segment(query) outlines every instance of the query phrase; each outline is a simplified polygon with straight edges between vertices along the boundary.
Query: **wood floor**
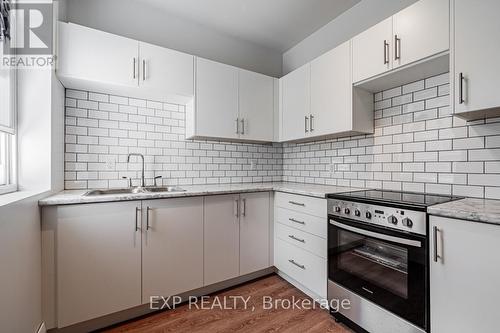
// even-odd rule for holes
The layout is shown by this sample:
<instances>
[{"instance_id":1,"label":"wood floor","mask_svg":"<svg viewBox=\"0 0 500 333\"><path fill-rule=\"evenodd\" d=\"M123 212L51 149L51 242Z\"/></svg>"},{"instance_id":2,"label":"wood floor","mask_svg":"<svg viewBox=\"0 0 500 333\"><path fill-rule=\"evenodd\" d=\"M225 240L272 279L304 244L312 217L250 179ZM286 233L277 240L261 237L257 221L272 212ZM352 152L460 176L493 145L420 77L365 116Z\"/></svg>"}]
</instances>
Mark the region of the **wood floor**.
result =
<instances>
[{"instance_id":1,"label":"wood floor","mask_svg":"<svg viewBox=\"0 0 500 333\"><path fill-rule=\"evenodd\" d=\"M283 309L282 307L273 309L265 309L264 296L271 296L274 300L283 299L293 300L293 298L303 300L309 299L307 296L277 275L272 275L235 288L211 295L206 307L216 306L214 309L202 309L199 302L199 310L193 305L189 309L189 304L185 304L175 309L161 312L105 330L104 332L128 332L132 333L145 332L232 332L291 332L316 332L351 333L351 331L341 324L336 323L330 316L327 311L319 309ZM250 296L245 310L245 303L241 300L236 303L235 309L221 310L217 306L216 299L223 300L224 295L232 307L232 300L228 296L241 296L245 299ZM285 301L284 306L288 305Z\"/></svg>"}]
</instances>

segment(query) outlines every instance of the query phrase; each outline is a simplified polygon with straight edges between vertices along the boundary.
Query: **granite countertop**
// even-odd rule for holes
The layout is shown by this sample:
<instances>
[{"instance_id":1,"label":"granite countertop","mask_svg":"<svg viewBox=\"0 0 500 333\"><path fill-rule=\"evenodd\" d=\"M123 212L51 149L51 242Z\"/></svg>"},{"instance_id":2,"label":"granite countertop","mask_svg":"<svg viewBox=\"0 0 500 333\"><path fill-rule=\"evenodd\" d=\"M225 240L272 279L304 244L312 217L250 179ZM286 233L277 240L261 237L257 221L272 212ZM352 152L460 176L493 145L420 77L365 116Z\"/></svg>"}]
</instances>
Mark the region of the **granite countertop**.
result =
<instances>
[{"instance_id":1,"label":"granite countertop","mask_svg":"<svg viewBox=\"0 0 500 333\"><path fill-rule=\"evenodd\" d=\"M328 193L340 193L359 189L335 186L310 184L279 182L269 183L226 184L208 185L194 185L178 186L186 191L178 192L173 192L126 194L120 194L93 196L83 196L89 190L66 190L39 201L40 206L60 205L90 203L153 199L183 197L196 196L250 192L271 191L276 191L321 198L325 198Z\"/></svg>"},{"instance_id":2,"label":"granite countertop","mask_svg":"<svg viewBox=\"0 0 500 333\"><path fill-rule=\"evenodd\" d=\"M500 200L477 199L467 198L429 207L427 212L431 215L446 217L485 223L496 224L500 224Z\"/></svg>"}]
</instances>

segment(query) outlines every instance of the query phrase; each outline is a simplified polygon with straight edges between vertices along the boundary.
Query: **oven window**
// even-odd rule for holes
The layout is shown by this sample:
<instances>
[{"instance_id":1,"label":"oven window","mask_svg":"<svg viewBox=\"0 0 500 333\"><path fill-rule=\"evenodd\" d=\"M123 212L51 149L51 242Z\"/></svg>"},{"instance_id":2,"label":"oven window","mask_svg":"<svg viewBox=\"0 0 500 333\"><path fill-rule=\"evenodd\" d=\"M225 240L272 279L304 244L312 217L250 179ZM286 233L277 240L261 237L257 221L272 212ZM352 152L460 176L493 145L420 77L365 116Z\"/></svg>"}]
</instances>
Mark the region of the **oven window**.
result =
<instances>
[{"instance_id":1,"label":"oven window","mask_svg":"<svg viewBox=\"0 0 500 333\"><path fill-rule=\"evenodd\" d=\"M337 264L338 269L346 272L363 280L388 291L405 299L408 299L408 250L376 239L370 238L340 229L338 232Z\"/></svg>"}]
</instances>

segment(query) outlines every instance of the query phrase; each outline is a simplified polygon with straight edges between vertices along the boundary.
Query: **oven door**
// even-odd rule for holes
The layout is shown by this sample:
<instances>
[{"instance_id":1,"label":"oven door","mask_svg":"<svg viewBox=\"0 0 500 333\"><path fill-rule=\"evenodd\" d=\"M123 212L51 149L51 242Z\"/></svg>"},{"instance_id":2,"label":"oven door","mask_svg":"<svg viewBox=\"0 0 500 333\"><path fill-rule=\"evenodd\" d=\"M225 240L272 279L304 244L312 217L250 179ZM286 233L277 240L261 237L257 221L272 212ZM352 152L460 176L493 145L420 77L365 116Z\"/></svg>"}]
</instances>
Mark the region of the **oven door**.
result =
<instances>
[{"instance_id":1,"label":"oven door","mask_svg":"<svg viewBox=\"0 0 500 333\"><path fill-rule=\"evenodd\" d=\"M328 268L329 279L360 296L371 301L419 327L426 329L427 325L427 246L425 237L398 232L342 218L330 216L328 234Z\"/></svg>"}]
</instances>

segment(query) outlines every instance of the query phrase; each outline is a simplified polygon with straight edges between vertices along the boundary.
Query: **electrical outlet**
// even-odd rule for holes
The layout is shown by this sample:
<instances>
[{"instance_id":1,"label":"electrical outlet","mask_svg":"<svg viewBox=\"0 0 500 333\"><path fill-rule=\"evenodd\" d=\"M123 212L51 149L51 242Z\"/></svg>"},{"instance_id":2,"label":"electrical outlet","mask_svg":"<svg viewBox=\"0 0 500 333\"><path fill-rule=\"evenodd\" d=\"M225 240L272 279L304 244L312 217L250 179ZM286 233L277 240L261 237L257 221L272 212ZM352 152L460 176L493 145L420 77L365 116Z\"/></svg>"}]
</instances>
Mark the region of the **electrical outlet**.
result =
<instances>
[{"instance_id":1,"label":"electrical outlet","mask_svg":"<svg viewBox=\"0 0 500 333\"><path fill-rule=\"evenodd\" d=\"M336 172L336 164L330 164L329 167L329 172L332 173Z\"/></svg>"},{"instance_id":2,"label":"electrical outlet","mask_svg":"<svg viewBox=\"0 0 500 333\"><path fill-rule=\"evenodd\" d=\"M256 170L257 166L257 161L255 160L251 160L250 165L251 170Z\"/></svg>"},{"instance_id":3,"label":"electrical outlet","mask_svg":"<svg viewBox=\"0 0 500 333\"><path fill-rule=\"evenodd\" d=\"M109 171L114 171L116 168L116 157L114 156L108 156L106 160L106 170Z\"/></svg>"}]
</instances>

